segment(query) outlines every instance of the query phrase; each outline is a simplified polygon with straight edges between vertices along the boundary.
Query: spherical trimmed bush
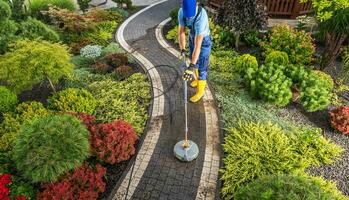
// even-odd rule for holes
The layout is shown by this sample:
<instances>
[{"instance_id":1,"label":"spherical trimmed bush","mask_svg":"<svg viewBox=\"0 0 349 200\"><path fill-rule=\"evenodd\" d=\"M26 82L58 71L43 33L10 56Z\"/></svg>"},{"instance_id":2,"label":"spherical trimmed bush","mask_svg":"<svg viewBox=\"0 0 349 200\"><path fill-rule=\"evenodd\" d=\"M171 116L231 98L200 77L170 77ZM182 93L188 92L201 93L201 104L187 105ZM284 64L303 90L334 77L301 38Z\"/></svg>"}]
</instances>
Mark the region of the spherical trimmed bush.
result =
<instances>
[{"instance_id":1,"label":"spherical trimmed bush","mask_svg":"<svg viewBox=\"0 0 349 200\"><path fill-rule=\"evenodd\" d=\"M52 116L44 117L34 121L33 123L22 126L20 133L15 142L15 146L13 150L13 158L18 169L24 177L34 182L55 182L59 177L75 167L80 166L89 155L89 141L88 143L89 134L86 128L77 118L66 115L61 116Z\"/></svg>"},{"instance_id":2,"label":"spherical trimmed bush","mask_svg":"<svg viewBox=\"0 0 349 200\"><path fill-rule=\"evenodd\" d=\"M0 1L0 21L4 21L9 19L12 13L11 14L11 9L9 5L4 1Z\"/></svg>"},{"instance_id":3,"label":"spherical trimmed bush","mask_svg":"<svg viewBox=\"0 0 349 200\"><path fill-rule=\"evenodd\" d=\"M313 70L312 73L314 73L320 80L324 82L325 87L329 89L329 90L333 90L334 86L334 82L332 77L328 74L322 71L318 70Z\"/></svg>"},{"instance_id":4,"label":"spherical trimmed bush","mask_svg":"<svg viewBox=\"0 0 349 200\"><path fill-rule=\"evenodd\" d=\"M325 200L338 199L342 196L338 190L336 189L335 185L324 181L321 181L316 178L306 176L296 175L271 175L255 180L243 187L239 188L235 195L235 200L253 200L260 199L267 200L288 199L293 200L297 199L312 200L310 199Z\"/></svg>"},{"instance_id":5,"label":"spherical trimmed bush","mask_svg":"<svg viewBox=\"0 0 349 200\"><path fill-rule=\"evenodd\" d=\"M287 53L279 51L271 51L267 56L265 60L266 65L267 64L272 63L280 65L285 66L289 64L289 58L287 54Z\"/></svg>"},{"instance_id":6,"label":"spherical trimmed bush","mask_svg":"<svg viewBox=\"0 0 349 200\"><path fill-rule=\"evenodd\" d=\"M86 113L91 114L95 111L97 104L96 100L91 93L84 89L69 88L67 89L59 92L53 95L48 101L49 107L56 110L60 111L67 112Z\"/></svg>"},{"instance_id":7,"label":"spherical trimmed bush","mask_svg":"<svg viewBox=\"0 0 349 200\"><path fill-rule=\"evenodd\" d=\"M18 101L17 98L16 94L13 93L5 87L4 86L0 86L0 113L2 113L10 111L15 107Z\"/></svg>"}]
</instances>

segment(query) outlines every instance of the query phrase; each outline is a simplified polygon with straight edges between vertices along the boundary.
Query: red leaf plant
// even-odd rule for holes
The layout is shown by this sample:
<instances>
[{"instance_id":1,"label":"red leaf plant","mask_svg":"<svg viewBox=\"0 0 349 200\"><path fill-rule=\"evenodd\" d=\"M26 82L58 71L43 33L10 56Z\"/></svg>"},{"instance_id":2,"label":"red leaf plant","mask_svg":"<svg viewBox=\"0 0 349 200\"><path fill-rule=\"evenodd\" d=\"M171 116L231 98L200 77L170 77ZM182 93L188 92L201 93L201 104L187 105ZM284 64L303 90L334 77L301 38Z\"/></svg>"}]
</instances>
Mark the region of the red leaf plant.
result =
<instances>
[{"instance_id":1,"label":"red leaf plant","mask_svg":"<svg viewBox=\"0 0 349 200\"><path fill-rule=\"evenodd\" d=\"M107 163L112 164L120 163L120 162L128 160L131 156L135 154L135 144L137 140L137 136L134 130L131 125L121 120L118 120L111 123L104 124L100 124L90 129L91 133L90 141L91 143L93 153L98 156L98 158Z\"/></svg>"},{"instance_id":2,"label":"red leaf plant","mask_svg":"<svg viewBox=\"0 0 349 200\"><path fill-rule=\"evenodd\" d=\"M337 130L344 134L349 134L349 106L341 106L337 108L331 111L330 110L329 116L330 114L330 119L332 127Z\"/></svg>"},{"instance_id":3,"label":"red leaf plant","mask_svg":"<svg viewBox=\"0 0 349 200\"><path fill-rule=\"evenodd\" d=\"M8 187L12 182L11 177L13 176L10 174L2 174L4 175L0 175L0 199L3 200L11 200L10 195L10 188ZM16 200L26 200L26 197L21 195L20 195L16 197Z\"/></svg>"},{"instance_id":4,"label":"red leaf plant","mask_svg":"<svg viewBox=\"0 0 349 200\"><path fill-rule=\"evenodd\" d=\"M3 200L10 200L9 193L10 195L10 188L9 188L6 186L12 183L11 178L11 174L2 174L4 175L0 175L0 199Z\"/></svg>"},{"instance_id":5,"label":"red leaf plant","mask_svg":"<svg viewBox=\"0 0 349 200\"><path fill-rule=\"evenodd\" d=\"M98 164L93 168L87 164L84 164L83 166L76 168L73 172L66 174L60 182L50 183L43 185L43 191L37 195L37 200L93 200L97 199L99 194L105 191L105 183L103 179L107 169Z\"/></svg>"},{"instance_id":6,"label":"red leaf plant","mask_svg":"<svg viewBox=\"0 0 349 200\"><path fill-rule=\"evenodd\" d=\"M130 124L122 120L117 120L113 122L104 124L96 124L95 121L96 118L93 116L85 114L79 114L78 118L84 123L90 132L90 142L92 154L97 156L100 160L109 164L116 164L126 160L130 159L131 156L135 154L135 144L138 139L136 133Z\"/></svg>"}]
</instances>

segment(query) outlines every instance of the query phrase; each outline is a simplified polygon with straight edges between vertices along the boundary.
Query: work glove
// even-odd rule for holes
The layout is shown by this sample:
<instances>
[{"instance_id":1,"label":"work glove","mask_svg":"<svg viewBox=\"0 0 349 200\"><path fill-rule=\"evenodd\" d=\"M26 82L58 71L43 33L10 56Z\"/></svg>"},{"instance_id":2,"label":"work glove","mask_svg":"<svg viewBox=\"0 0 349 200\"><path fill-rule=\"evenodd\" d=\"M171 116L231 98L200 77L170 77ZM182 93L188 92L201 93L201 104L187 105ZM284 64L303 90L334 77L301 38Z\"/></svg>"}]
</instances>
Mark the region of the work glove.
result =
<instances>
[{"instance_id":1,"label":"work glove","mask_svg":"<svg viewBox=\"0 0 349 200\"><path fill-rule=\"evenodd\" d=\"M182 79L185 81L191 81L195 80L196 77L195 76L194 70L198 67L196 65L191 63L187 69L185 71L182 76Z\"/></svg>"}]
</instances>

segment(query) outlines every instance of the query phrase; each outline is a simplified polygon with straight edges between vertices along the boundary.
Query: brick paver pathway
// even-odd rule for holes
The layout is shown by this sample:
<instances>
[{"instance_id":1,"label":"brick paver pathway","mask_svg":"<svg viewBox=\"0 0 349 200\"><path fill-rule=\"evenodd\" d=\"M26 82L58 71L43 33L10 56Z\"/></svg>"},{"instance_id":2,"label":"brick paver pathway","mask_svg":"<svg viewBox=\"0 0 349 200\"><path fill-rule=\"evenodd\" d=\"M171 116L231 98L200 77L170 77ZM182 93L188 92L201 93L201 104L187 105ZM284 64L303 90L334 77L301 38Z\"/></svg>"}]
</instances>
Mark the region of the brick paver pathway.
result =
<instances>
[{"instance_id":1,"label":"brick paver pathway","mask_svg":"<svg viewBox=\"0 0 349 200\"><path fill-rule=\"evenodd\" d=\"M189 104L188 108L189 120L189 129L190 139L194 141L198 144L200 151L199 157L194 161L190 163L184 163L177 160L173 155L173 148L176 143L183 139L184 129L184 115L183 84L179 67L181 63L178 59L161 46L157 40L155 32L156 27L164 20L168 17L170 11L180 4L180 0L170 0L162 3L158 4L143 12L129 22L126 26L123 33L123 37L128 45L135 50L151 63L156 69L156 74L160 77L161 81L156 81L152 78L154 90L158 90L154 85L160 84L164 93L161 100L154 99L154 102L162 102L164 107L157 110L162 110L161 114L151 120L152 124L135 162L135 167L132 175L130 171L117 190L114 193L111 199L124 199L127 186L131 175L131 184L127 192L128 194L127 199L176 199L180 200L203 199L217 199L219 195L217 191L218 177L218 168L220 160L218 151L221 148L217 145L218 137L212 139L206 136L208 131L213 132L212 123L217 123L217 117L213 118L216 112L214 107L211 102L201 101L196 104ZM193 95L195 90L191 88L189 96ZM153 69L146 66L151 74ZM161 126L156 134L156 126ZM159 91L154 91L154 95L159 93ZM216 142L214 145L212 141Z\"/></svg>"}]
</instances>

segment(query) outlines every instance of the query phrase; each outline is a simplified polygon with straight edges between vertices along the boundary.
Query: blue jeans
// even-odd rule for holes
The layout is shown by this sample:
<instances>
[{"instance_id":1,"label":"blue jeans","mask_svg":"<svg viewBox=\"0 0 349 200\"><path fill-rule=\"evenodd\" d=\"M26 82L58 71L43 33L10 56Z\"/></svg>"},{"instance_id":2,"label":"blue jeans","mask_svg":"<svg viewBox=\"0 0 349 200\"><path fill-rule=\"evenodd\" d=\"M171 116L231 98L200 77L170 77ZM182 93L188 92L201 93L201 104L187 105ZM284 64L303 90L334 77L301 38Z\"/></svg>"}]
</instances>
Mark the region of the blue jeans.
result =
<instances>
[{"instance_id":1,"label":"blue jeans","mask_svg":"<svg viewBox=\"0 0 349 200\"><path fill-rule=\"evenodd\" d=\"M205 36L203 39L201 47L201 50L197 64L198 65L199 75L198 80L207 80L209 63L210 53L211 52L212 44L211 37L209 36ZM190 58L192 58L192 55L194 50L195 42L194 44L195 37L196 36L191 34L189 38L189 44L190 54Z\"/></svg>"}]
</instances>

